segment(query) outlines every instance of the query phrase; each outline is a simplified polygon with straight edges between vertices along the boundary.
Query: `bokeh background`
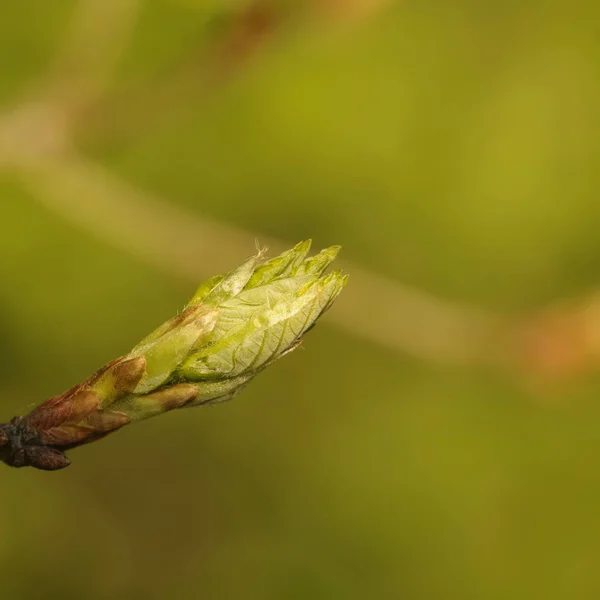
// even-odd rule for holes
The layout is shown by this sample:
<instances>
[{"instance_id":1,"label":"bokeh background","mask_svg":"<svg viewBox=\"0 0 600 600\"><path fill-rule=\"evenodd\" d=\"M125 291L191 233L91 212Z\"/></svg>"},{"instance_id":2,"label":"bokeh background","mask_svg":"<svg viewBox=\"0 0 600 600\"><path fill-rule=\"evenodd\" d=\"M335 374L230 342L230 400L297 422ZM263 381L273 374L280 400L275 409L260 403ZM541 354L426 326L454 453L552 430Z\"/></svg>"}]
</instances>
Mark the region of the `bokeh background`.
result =
<instances>
[{"instance_id":1,"label":"bokeh background","mask_svg":"<svg viewBox=\"0 0 600 600\"><path fill-rule=\"evenodd\" d=\"M592 599L600 597L600 309L600 227L598 158L600 154L600 10L597 3L351 0L24 0L2 3L0 29L0 406L5 421L81 380L108 360L125 353L147 332L181 308L202 279L236 265L254 252L255 240L277 250L310 236L317 247L340 243L352 280L338 303L297 352L260 376L235 402L209 409L171 413L74 452L72 468L56 473L0 469L0 594L17 599L424 599Z\"/></svg>"}]
</instances>

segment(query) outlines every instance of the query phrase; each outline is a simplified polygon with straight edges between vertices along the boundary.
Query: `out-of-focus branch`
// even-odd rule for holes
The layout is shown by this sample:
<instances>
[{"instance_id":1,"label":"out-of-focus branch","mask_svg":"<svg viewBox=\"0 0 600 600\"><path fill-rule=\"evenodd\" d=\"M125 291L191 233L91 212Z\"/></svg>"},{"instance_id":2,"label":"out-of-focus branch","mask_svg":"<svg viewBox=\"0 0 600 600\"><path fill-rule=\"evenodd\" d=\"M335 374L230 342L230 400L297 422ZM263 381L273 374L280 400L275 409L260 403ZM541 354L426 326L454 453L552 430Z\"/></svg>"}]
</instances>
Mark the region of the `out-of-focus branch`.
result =
<instances>
[{"instance_id":1,"label":"out-of-focus branch","mask_svg":"<svg viewBox=\"0 0 600 600\"><path fill-rule=\"evenodd\" d=\"M74 156L32 161L21 167L23 184L48 208L100 238L166 271L195 282L227 267L249 253L259 239L276 253L289 244L182 211L123 182L98 165ZM370 342L406 352L421 358L446 362L467 363L486 361L486 342L498 326L497 319L480 311L454 305L346 263L353 280L344 297L325 319Z\"/></svg>"},{"instance_id":2,"label":"out-of-focus branch","mask_svg":"<svg viewBox=\"0 0 600 600\"><path fill-rule=\"evenodd\" d=\"M122 139L163 121L198 103L241 70L258 54L290 19L284 7L285 3L280 4L271 0L252 0L240 11L230 13L221 26L217 39L169 74L135 88L129 88L105 98L92 109L79 124L81 136L97 140L116 135ZM306 4L314 15L324 19L327 23L358 24L388 7L395 0L314 0Z\"/></svg>"},{"instance_id":3,"label":"out-of-focus branch","mask_svg":"<svg viewBox=\"0 0 600 600\"><path fill-rule=\"evenodd\" d=\"M23 106L0 122L0 161L21 175L22 183L49 209L107 242L171 274L196 282L239 261L240 257L248 254L258 239L277 253L288 244L281 241L184 211L121 180L100 165L82 158L70 149L66 121L53 105L33 104ZM543 377L572 374L600 365L600 312L597 296L579 303L547 309L519 318L495 316L475 308L449 302L349 264L345 264L353 282L326 320L360 338L425 360L454 364L485 364L520 368L526 373L537 373Z\"/></svg>"},{"instance_id":4,"label":"out-of-focus branch","mask_svg":"<svg viewBox=\"0 0 600 600\"><path fill-rule=\"evenodd\" d=\"M325 320L366 341L406 353L423 360L454 364L481 364L513 369L542 380L571 377L600 367L600 300L598 294L535 311L519 317L497 316L475 308L449 302L342 261L353 282ZM169 273L187 279L192 283L227 268L249 253L258 240L277 253L287 246L285 242L184 211L117 178L101 166L68 152L42 157L35 153L24 155L13 165L22 176L22 183L49 209L101 239Z\"/></svg>"},{"instance_id":5,"label":"out-of-focus branch","mask_svg":"<svg viewBox=\"0 0 600 600\"><path fill-rule=\"evenodd\" d=\"M219 34L204 47L186 57L185 62L159 78L134 87L127 87L107 97L92 107L79 124L81 136L96 139L117 134L120 138L132 136L149 126L153 127L203 100L242 69L272 38L284 20L282 10L276 3L263 0L253 0L240 11L231 13L219 27Z\"/></svg>"}]
</instances>

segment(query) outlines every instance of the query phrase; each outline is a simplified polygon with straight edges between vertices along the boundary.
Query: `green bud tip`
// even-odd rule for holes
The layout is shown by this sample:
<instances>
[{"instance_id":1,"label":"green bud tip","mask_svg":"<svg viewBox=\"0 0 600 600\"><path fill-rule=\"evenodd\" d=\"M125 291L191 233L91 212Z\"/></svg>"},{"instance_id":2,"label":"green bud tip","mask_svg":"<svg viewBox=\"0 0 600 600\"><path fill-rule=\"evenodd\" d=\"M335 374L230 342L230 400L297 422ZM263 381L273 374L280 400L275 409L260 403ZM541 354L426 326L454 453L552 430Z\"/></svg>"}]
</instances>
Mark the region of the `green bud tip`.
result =
<instances>
[{"instance_id":1,"label":"green bud tip","mask_svg":"<svg viewBox=\"0 0 600 600\"><path fill-rule=\"evenodd\" d=\"M184 383L196 383L196 397L181 404L187 406L220 401L231 396L263 369L295 347L300 339L331 306L347 282L347 276L338 271L323 274L339 254L340 246L326 248L311 258L306 258L312 242L307 239L277 257L265 260L265 250L260 251L237 268L224 275L213 277L200 286L183 313L160 327L130 353L129 357L144 357L147 363L145 372L134 391L135 398L152 393L165 386ZM148 407L137 415L129 398L118 408L135 419L148 413Z\"/></svg>"}]
</instances>

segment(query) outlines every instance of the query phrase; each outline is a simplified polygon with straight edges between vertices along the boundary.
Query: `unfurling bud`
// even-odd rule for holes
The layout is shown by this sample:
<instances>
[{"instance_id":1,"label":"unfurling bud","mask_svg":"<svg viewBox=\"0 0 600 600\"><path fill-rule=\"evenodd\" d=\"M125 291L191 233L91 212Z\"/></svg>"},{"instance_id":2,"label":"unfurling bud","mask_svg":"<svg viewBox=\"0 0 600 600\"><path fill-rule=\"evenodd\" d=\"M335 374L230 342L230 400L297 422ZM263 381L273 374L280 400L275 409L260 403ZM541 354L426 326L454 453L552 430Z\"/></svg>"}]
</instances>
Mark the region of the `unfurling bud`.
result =
<instances>
[{"instance_id":1,"label":"unfurling bud","mask_svg":"<svg viewBox=\"0 0 600 600\"><path fill-rule=\"evenodd\" d=\"M39 406L26 417L19 417L0 427L0 459L13 466L33 466L51 471L69 465L62 451L100 438L130 422L144 419L178 408L221 402L232 397L262 370L297 347L302 337L332 304L347 282L347 276L338 271L323 275L341 248L335 245L307 259L311 241L306 241L266 262L262 251L228 274L214 277L201 286L182 313L166 322L143 340L126 356L111 362L81 384Z\"/></svg>"},{"instance_id":2,"label":"unfurling bud","mask_svg":"<svg viewBox=\"0 0 600 600\"><path fill-rule=\"evenodd\" d=\"M174 408L212 403L229 399L263 369L286 353L295 348L302 336L331 305L346 283L348 277L337 271L323 277L324 272L341 250L336 246L324 250L312 258L306 259L311 241L305 241L277 257L264 262L262 251L226 275L214 277L200 287L183 312L160 327L144 340L128 355L128 359L146 358L146 370L132 394L113 404L111 408L125 413L134 421Z\"/></svg>"}]
</instances>

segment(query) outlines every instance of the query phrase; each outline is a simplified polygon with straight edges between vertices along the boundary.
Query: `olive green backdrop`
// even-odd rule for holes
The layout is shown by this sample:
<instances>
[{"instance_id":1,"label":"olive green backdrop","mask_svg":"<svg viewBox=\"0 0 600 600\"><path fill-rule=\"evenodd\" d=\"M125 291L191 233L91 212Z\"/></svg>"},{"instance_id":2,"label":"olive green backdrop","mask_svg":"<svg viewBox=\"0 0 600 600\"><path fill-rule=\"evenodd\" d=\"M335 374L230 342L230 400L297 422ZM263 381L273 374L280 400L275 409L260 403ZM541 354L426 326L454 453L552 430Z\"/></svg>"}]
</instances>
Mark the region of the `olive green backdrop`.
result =
<instances>
[{"instance_id":1,"label":"olive green backdrop","mask_svg":"<svg viewBox=\"0 0 600 600\"><path fill-rule=\"evenodd\" d=\"M198 284L176 267L186 248L173 253L174 221L158 218L153 204L188 215L191 228L213 221L235 227L215 233L215 243L188 258L206 276L243 261L255 249L234 236L239 227L259 241L275 238L287 244L312 236L317 247L341 243L349 272L359 267L447 302L505 315L530 311L562 298L584 296L600 284L599 115L600 14L596 3L431 1L427 2L249 2L4 0L0 9L0 130L9 128L0 163L0 413L5 421L84 378L105 362L128 351L147 332L183 306ZM411 321L417 339L386 344L355 331L360 314L346 327L323 323L306 337L304 348L268 370L231 404L164 415L71 453L74 465L58 474L0 468L0 594L11 599L406 599L591 599L600 597L600 377L593 370L556 388L550 373L542 374L544 391L508 369L415 356L420 327L432 331L399 302L392 319ZM96 195L70 191L52 176L55 158L99 167L149 210L137 227L106 210L77 217L59 201L65 196L93 209ZM351 280L344 294L361 296L361 310L377 315L381 292ZM66 112L36 121L31 99L53 97ZM68 143L51 127L68 120Z\"/></svg>"}]
</instances>

